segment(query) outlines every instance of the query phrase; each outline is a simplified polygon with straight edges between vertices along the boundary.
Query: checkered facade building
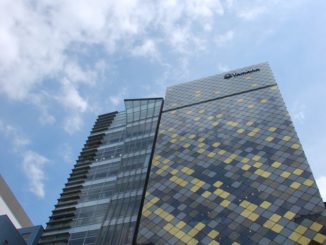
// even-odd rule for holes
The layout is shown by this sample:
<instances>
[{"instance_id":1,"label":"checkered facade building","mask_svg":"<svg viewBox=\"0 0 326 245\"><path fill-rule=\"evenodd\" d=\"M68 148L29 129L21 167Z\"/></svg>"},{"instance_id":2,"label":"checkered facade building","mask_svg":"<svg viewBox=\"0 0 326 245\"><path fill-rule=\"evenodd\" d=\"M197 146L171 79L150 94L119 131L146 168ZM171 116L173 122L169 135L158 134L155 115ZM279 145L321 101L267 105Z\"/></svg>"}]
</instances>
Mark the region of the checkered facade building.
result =
<instances>
[{"instance_id":1,"label":"checkered facade building","mask_svg":"<svg viewBox=\"0 0 326 245\"><path fill-rule=\"evenodd\" d=\"M137 236L137 244L275 244L326 244L326 213L324 205L289 115L268 64L260 64L227 73L209 77L174 86L168 88L155 148L147 189Z\"/></svg>"}]
</instances>

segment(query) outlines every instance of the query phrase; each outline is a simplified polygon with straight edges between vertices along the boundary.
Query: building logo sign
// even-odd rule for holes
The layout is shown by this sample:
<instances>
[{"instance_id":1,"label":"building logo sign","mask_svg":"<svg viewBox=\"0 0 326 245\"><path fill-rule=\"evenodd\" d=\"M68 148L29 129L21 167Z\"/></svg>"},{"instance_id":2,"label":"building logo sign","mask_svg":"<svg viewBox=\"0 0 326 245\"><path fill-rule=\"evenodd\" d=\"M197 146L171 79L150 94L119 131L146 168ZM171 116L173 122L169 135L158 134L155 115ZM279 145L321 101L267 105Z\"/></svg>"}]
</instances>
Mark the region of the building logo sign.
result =
<instances>
[{"instance_id":1,"label":"building logo sign","mask_svg":"<svg viewBox=\"0 0 326 245\"><path fill-rule=\"evenodd\" d=\"M254 69L252 69L244 72L238 73L237 72L233 73L229 73L224 75L224 79L229 79L233 77L236 77L245 75L256 72L258 72L261 70L258 68Z\"/></svg>"}]
</instances>

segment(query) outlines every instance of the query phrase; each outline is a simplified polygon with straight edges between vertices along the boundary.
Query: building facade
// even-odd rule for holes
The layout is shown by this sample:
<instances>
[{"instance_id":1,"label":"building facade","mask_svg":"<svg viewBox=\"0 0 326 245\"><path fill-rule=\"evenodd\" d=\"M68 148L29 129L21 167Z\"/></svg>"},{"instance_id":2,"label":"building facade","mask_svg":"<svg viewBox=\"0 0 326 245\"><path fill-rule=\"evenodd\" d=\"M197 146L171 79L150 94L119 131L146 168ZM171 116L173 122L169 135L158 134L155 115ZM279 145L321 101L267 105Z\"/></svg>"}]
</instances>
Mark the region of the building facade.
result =
<instances>
[{"instance_id":1,"label":"building facade","mask_svg":"<svg viewBox=\"0 0 326 245\"><path fill-rule=\"evenodd\" d=\"M30 219L12 192L2 176L0 174L0 215L7 215L16 228L17 229L24 227L32 226L32 223Z\"/></svg>"},{"instance_id":2,"label":"building facade","mask_svg":"<svg viewBox=\"0 0 326 245\"><path fill-rule=\"evenodd\" d=\"M159 98L145 99L125 100L125 112L115 112L99 116L62 193L54 209L41 240L39 244L131 244L134 239L136 223L139 222L145 190L145 182L148 177L149 169L161 112L163 104L163 99Z\"/></svg>"},{"instance_id":3,"label":"building facade","mask_svg":"<svg viewBox=\"0 0 326 245\"><path fill-rule=\"evenodd\" d=\"M5 181L0 174L0 244L30 245L36 245L43 231L43 227L41 225L33 226L32 222L14 195Z\"/></svg>"},{"instance_id":4,"label":"building facade","mask_svg":"<svg viewBox=\"0 0 326 245\"><path fill-rule=\"evenodd\" d=\"M268 64L260 64L223 74L202 79L168 88L153 162L138 234L138 244L144 244L325 244L326 232L325 222L326 214L324 205L290 118Z\"/></svg>"},{"instance_id":5,"label":"building facade","mask_svg":"<svg viewBox=\"0 0 326 245\"><path fill-rule=\"evenodd\" d=\"M234 71L174 86L167 88L164 106L162 98L130 100L125 100L126 111L111 113L99 116L53 212L40 244L235 244L325 244L326 215L324 205L301 146L268 64L260 64Z\"/></svg>"}]
</instances>

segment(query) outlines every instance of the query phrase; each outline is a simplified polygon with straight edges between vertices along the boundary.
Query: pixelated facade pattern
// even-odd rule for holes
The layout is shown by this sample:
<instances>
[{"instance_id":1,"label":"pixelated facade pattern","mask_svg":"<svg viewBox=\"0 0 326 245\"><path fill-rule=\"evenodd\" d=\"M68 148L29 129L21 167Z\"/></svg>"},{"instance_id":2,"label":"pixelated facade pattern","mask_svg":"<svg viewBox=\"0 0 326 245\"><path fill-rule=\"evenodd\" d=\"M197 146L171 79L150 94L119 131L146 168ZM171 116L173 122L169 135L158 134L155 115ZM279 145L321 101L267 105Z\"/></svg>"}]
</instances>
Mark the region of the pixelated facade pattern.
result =
<instances>
[{"instance_id":1,"label":"pixelated facade pattern","mask_svg":"<svg viewBox=\"0 0 326 245\"><path fill-rule=\"evenodd\" d=\"M325 208L308 164L279 91L267 63L255 66L242 69L261 68L258 72L225 80L221 75L172 87L167 90L165 109L163 113L143 209L137 239L137 244L314 244L326 244L326 215ZM216 88L222 94L216 93L213 83L219 84Z\"/></svg>"},{"instance_id":2,"label":"pixelated facade pattern","mask_svg":"<svg viewBox=\"0 0 326 245\"><path fill-rule=\"evenodd\" d=\"M148 175L148 169L150 164L160 116L163 104L163 98L153 98L151 99L139 99L125 100L125 111L111 113L99 116L67 183L49 221L46 231L41 240L41 244L67 244L72 245L89 244L132 244L134 237L136 224L140 216L141 204L145 191L145 182Z\"/></svg>"},{"instance_id":3,"label":"pixelated facade pattern","mask_svg":"<svg viewBox=\"0 0 326 245\"><path fill-rule=\"evenodd\" d=\"M224 79L224 75L234 73L233 71L204 78L190 82L184 83L169 87L167 89L165 100L164 110L169 110L191 105L191 104L203 102L209 100L231 95L275 84L275 81L272 72L267 64L263 64L259 66L260 71L251 73L246 76L240 76L234 77L228 80ZM246 67L236 70L236 73L240 73L252 70L252 67Z\"/></svg>"}]
</instances>

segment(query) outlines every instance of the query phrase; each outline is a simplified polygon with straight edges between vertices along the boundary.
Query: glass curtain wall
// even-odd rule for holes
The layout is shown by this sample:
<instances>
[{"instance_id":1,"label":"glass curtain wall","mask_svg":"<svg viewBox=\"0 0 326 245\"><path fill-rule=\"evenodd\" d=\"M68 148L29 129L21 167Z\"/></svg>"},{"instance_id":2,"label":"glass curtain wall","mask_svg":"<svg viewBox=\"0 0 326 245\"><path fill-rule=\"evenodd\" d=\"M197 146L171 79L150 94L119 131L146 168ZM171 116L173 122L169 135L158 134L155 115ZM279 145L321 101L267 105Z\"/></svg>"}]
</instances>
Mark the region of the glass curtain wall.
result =
<instances>
[{"instance_id":1,"label":"glass curtain wall","mask_svg":"<svg viewBox=\"0 0 326 245\"><path fill-rule=\"evenodd\" d=\"M153 146L163 101L163 99L137 99L135 100L125 100L125 104L126 110L117 114L114 120L106 132L101 144L98 148L94 162L92 163L82 190L79 201L76 207L75 215L70 233L68 245L83 244L131 244L134 236L135 228L140 211L141 202L144 197L144 189L153 148Z\"/></svg>"}]
</instances>

